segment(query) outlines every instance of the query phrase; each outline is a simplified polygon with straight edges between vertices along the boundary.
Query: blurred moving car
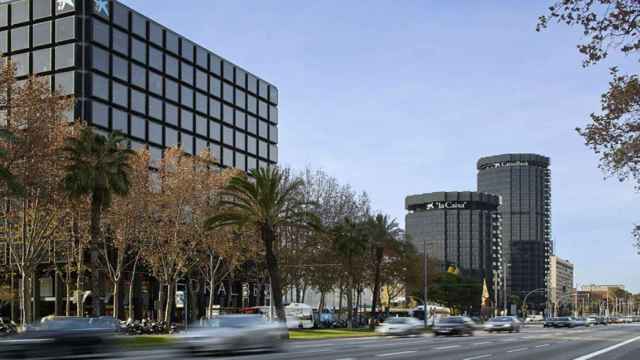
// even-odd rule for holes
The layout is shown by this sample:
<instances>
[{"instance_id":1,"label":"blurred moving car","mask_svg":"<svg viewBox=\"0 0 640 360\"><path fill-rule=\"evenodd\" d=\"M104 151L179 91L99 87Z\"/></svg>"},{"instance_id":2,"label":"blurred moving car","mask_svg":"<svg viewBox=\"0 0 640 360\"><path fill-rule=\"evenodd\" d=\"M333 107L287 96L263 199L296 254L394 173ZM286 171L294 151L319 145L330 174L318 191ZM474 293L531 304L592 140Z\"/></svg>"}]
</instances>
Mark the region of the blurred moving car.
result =
<instances>
[{"instance_id":1,"label":"blurred moving car","mask_svg":"<svg viewBox=\"0 0 640 360\"><path fill-rule=\"evenodd\" d=\"M484 330L490 333L495 332L507 331L510 332L520 332L521 323L516 317L512 316L501 316L490 319L485 325Z\"/></svg>"},{"instance_id":2,"label":"blurred moving car","mask_svg":"<svg viewBox=\"0 0 640 360\"><path fill-rule=\"evenodd\" d=\"M552 327L554 327L555 321L557 321L557 318L548 318L544 320L543 327L547 328Z\"/></svg>"},{"instance_id":3,"label":"blurred moving car","mask_svg":"<svg viewBox=\"0 0 640 360\"><path fill-rule=\"evenodd\" d=\"M115 342L115 335L117 331L95 318L65 317L44 317L38 326L30 327L30 330L0 342L0 359L29 359L46 358L50 359L81 358L92 355L109 353L118 351Z\"/></svg>"},{"instance_id":4,"label":"blurred moving car","mask_svg":"<svg viewBox=\"0 0 640 360\"><path fill-rule=\"evenodd\" d=\"M570 317L558 317L554 323L553 327L558 328L573 328L577 326L578 326L576 321L574 318Z\"/></svg>"},{"instance_id":5,"label":"blurred moving car","mask_svg":"<svg viewBox=\"0 0 640 360\"><path fill-rule=\"evenodd\" d=\"M206 321L202 327L192 329L178 336L178 346L189 355L226 352L239 352L253 350L264 350L279 351L283 350L285 341L288 337L288 330L286 326L279 322L270 321L260 315L224 315Z\"/></svg>"},{"instance_id":6,"label":"blurred moving car","mask_svg":"<svg viewBox=\"0 0 640 360\"><path fill-rule=\"evenodd\" d=\"M532 316L528 316L525 320L525 323L537 323L545 321L543 315L530 315Z\"/></svg>"},{"instance_id":7,"label":"blurred moving car","mask_svg":"<svg viewBox=\"0 0 640 360\"><path fill-rule=\"evenodd\" d=\"M434 336L445 335L466 335L473 336L476 325L470 318L461 316L451 316L453 317L442 318L437 321L433 328Z\"/></svg>"},{"instance_id":8,"label":"blurred moving car","mask_svg":"<svg viewBox=\"0 0 640 360\"><path fill-rule=\"evenodd\" d=\"M395 317L393 318L389 318L375 328L375 333L382 335L416 335L420 333L424 327L424 322L410 317Z\"/></svg>"},{"instance_id":9,"label":"blurred moving car","mask_svg":"<svg viewBox=\"0 0 640 360\"><path fill-rule=\"evenodd\" d=\"M599 322L598 321L597 317L587 317L585 320L585 325L586 327L590 327L598 325Z\"/></svg>"}]
</instances>

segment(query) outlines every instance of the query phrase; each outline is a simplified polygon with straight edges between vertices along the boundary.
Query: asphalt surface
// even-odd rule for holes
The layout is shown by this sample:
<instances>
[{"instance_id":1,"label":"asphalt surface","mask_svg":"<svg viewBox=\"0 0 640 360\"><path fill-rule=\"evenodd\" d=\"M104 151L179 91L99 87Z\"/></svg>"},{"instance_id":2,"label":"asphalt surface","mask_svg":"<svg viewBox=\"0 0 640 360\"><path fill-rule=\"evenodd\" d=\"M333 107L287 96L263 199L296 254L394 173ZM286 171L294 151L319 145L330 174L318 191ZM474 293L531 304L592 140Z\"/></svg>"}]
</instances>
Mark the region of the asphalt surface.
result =
<instances>
[{"instance_id":1,"label":"asphalt surface","mask_svg":"<svg viewBox=\"0 0 640 360\"><path fill-rule=\"evenodd\" d=\"M440 337L426 336L399 338L392 337L311 341L298 341L290 343L286 352L280 353L240 354L210 357L215 360L291 360L295 359L314 360L408 360L412 359L457 360L513 359L558 360L606 360L611 359L640 360L640 324L614 325L602 327L567 329L544 329L540 327L531 327L524 329L520 333L488 334L480 330L472 337ZM137 354L131 358L143 359L184 358L183 354L166 352L160 353Z\"/></svg>"}]
</instances>

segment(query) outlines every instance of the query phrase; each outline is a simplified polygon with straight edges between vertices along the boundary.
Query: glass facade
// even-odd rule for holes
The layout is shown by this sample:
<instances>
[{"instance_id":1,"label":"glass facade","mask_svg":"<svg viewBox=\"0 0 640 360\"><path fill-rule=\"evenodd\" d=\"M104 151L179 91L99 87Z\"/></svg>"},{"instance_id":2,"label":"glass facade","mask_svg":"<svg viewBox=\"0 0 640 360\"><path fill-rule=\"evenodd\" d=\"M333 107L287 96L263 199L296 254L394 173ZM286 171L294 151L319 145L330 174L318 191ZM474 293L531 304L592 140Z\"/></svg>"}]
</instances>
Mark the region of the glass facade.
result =
<instances>
[{"instance_id":1,"label":"glass facade","mask_svg":"<svg viewBox=\"0 0 640 360\"><path fill-rule=\"evenodd\" d=\"M494 274L499 273L501 254L501 240L500 231L501 219L498 213L499 200L497 196L482 193L466 192L447 192L408 196L406 200L406 207L409 213L406 217L406 230L419 252L426 251L429 256L438 260L441 271L446 271L448 267L452 265L460 269L464 274L487 280L487 284L492 284Z\"/></svg>"},{"instance_id":2,"label":"glass facade","mask_svg":"<svg viewBox=\"0 0 640 360\"><path fill-rule=\"evenodd\" d=\"M503 201L500 210L503 217L503 232L505 260L510 265L507 277L508 292L523 299L529 291L548 288L549 260L552 251L551 244L550 174L548 158L532 154L509 154L483 158L478 163L478 191L500 195ZM541 309L546 301L544 293L530 295L530 309Z\"/></svg>"},{"instance_id":3,"label":"glass facade","mask_svg":"<svg viewBox=\"0 0 640 360\"><path fill-rule=\"evenodd\" d=\"M134 11L116 1L74 0L17 0L0 4L0 51L15 63L19 78L33 74L50 77L52 85L67 94L74 94L78 100L74 116L84 118L100 131L123 131L131 140L133 148L147 144L154 154L161 154L164 148L179 145L190 154L208 150L222 165L247 171L277 163L278 92L276 87ZM82 12L87 13L86 22L81 21ZM79 43L87 43L84 54Z\"/></svg>"}]
</instances>

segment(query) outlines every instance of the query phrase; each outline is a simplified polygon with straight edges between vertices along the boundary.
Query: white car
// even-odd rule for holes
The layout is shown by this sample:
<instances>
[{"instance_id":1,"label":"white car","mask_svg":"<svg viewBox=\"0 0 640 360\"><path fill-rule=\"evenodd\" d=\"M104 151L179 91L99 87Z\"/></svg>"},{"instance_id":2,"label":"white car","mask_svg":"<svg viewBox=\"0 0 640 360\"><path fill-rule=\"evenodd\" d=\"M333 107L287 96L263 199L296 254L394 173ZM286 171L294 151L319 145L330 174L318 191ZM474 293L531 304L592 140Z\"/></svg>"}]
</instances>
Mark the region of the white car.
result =
<instances>
[{"instance_id":1,"label":"white car","mask_svg":"<svg viewBox=\"0 0 640 360\"><path fill-rule=\"evenodd\" d=\"M420 333L424 327L424 323L414 318L404 317L395 317L386 319L383 323L376 327L376 333L382 335L416 335Z\"/></svg>"}]
</instances>

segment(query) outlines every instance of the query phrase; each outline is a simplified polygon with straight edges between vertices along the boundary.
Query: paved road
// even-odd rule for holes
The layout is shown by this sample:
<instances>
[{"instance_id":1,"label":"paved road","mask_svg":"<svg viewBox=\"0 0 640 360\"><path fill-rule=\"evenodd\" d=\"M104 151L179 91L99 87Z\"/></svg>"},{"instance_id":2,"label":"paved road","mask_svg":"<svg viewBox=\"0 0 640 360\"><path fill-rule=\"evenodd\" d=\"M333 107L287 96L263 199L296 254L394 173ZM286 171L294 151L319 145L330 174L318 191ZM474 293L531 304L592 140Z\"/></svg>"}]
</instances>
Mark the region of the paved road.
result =
<instances>
[{"instance_id":1,"label":"paved road","mask_svg":"<svg viewBox=\"0 0 640 360\"><path fill-rule=\"evenodd\" d=\"M640 325L613 325L608 327L567 329L554 329L528 328L517 334L488 334L478 331L474 337L435 338L430 336L403 338L375 338L321 341L293 342L286 353L266 354L250 354L214 357L213 360L292 360L296 359L313 360L396 360L426 359L441 360L484 360L501 359L572 360L608 359L640 360ZM159 354L138 357L139 358L160 359ZM177 358L182 356L164 353L167 358Z\"/></svg>"}]
</instances>

